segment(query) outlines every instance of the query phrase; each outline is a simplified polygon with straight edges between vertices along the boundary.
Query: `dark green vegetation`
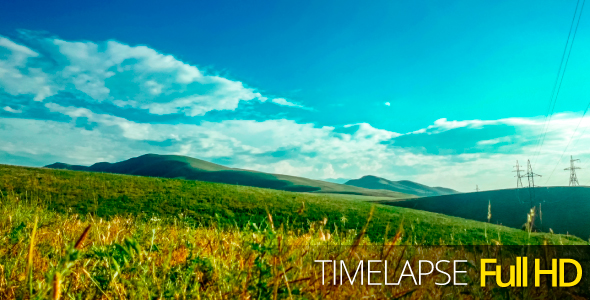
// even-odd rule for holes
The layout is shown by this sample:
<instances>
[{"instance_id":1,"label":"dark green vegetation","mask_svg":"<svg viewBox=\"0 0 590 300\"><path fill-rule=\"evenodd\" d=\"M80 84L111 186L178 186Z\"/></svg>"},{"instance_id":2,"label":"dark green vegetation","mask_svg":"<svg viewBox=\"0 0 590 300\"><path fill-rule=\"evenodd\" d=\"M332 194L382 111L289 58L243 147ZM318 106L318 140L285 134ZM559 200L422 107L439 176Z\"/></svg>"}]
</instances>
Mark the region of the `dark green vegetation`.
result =
<instances>
[{"instance_id":1,"label":"dark green vegetation","mask_svg":"<svg viewBox=\"0 0 590 300\"><path fill-rule=\"evenodd\" d=\"M373 190L293 176L265 173L247 170L235 169L197 159L184 156L147 154L116 163L99 162L89 167L56 163L46 166L48 168L111 173L181 179L205 181L257 187L298 192L332 193L361 195L397 198L410 198L414 196L387 190Z\"/></svg>"},{"instance_id":2,"label":"dark green vegetation","mask_svg":"<svg viewBox=\"0 0 590 300\"><path fill-rule=\"evenodd\" d=\"M184 222L204 226L214 224L223 228L241 228L250 224L265 224L271 215L276 227L285 226L296 232L305 232L313 222L325 223L325 229L334 232L345 232L350 229L361 229L367 222L372 204L364 201L351 199L351 195L299 193L233 185L186 180L122 175L103 173L21 167L0 165L0 189L4 195L10 195L24 201L40 201L51 210L108 218L118 215L124 216L128 214L147 219L155 217L171 221L182 216ZM547 234L530 234L520 230L416 210L376 204L366 235L373 241L383 240L384 235L403 229L403 242L415 244L487 244L491 243L514 244L537 244L546 242L553 244L586 243L578 238ZM487 208L481 211L482 216L486 214Z\"/></svg>"},{"instance_id":3,"label":"dark green vegetation","mask_svg":"<svg viewBox=\"0 0 590 300\"><path fill-rule=\"evenodd\" d=\"M430 196L436 196L460 193L449 188L437 187L432 187L406 180L396 181L392 181L382 178L374 176L363 176L362 178L350 180L345 183L346 185L350 185L368 189L380 189L393 191L421 197Z\"/></svg>"},{"instance_id":4,"label":"dark green vegetation","mask_svg":"<svg viewBox=\"0 0 590 300\"><path fill-rule=\"evenodd\" d=\"M416 209L480 221L487 221L487 215L488 205L491 204L491 222L519 229L527 220L527 214L531 208L531 190L524 188L522 189L509 189L431 197L401 201L380 201L380 203L403 207ZM547 232L551 229L553 232L563 234L569 233L587 240L590 236L590 187L539 187L534 189L533 204L536 208L535 229Z\"/></svg>"}]
</instances>

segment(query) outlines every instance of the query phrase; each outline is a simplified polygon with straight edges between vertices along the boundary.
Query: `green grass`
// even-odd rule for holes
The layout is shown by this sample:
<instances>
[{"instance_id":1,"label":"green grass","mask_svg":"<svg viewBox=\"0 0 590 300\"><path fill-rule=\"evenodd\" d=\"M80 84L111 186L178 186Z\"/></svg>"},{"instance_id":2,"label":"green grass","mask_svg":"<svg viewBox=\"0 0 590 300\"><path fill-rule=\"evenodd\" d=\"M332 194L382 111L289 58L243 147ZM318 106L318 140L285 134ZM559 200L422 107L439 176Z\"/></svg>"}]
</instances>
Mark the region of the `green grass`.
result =
<instances>
[{"instance_id":1,"label":"green grass","mask_svg":"<svg viewBox=\"0 0 590 300\"><path fill-rule=\"evenodd\" d=\"M400 285L386 287L361 285L357 279L354 286L345 282L334 287L330 283L335 274L327 267L324 286L321 265L313 262L318 259L345 260L348 266L356 266L359 260L389 260L390 281L395 282L407 261L416 273L420 259L432 261L466 259L476 262L483 258L497 257L504 271L514 264L516 256L547 257L548 253L553 253L552 247L504 246L500 248L493 246L438 246L414 247L400 246L403 228L392 231L386 241L379 243L369 241L364 234L364 229L329 232L328 225L322 221L310 222L303 234L287 224L280 225L273 222L269 214L263 224L247 224L243 228L223 227L213 223L208 226L194 226L189 218L179 217L164 219L113 216L107 220L91 216L82 217L74 213L59 213L46 209L46 203L23 199L12 194L3 196L0 203L0 299L291 299L570 299L587 299L589 290L587 280L571 288L500 288L491 282L485 287L480 287L478 264L461 264L467 274L459 274L456 280L469 284L464 286L447 285L439 286L434 283L445 282L446 276L438 272L422 277L421 285L415 286L411 278L405 278ZM589 258L583 249L575 248L575 254L568 256L582 262ZM372 281L383 282L382 274L373 274ZM381 263L374 270L386 272Z\"/></svg>"},{"instance_id":2,"label":"green grass","mask_svg":"<svg viewBox=\"0 0 590 300\"><path fill-rule=\"evenodd\" d=\"M528 188L498 190L412 199L405 201L381 201L380 203L416 209L480 221L487 221L487 210L489 203L491 207L491 222L519 229L527 220L527 214L531 209L530 199L536 207L536 216L534 224L536 230L540 231L574 235L586 240L590 237L590 228L588 220L590 213L590 187L536 187L532 198Z\"/></svg>"},{"instance_id":3,"label":"green grass","mask_svg":"<svg viewBox=\"0 0 590 300\"><path fill-rule=\"evenodd\" d=\"M154 217L170 220L181 218L188 224L207 226L213 224L222 228L243 228L249 224L261 224L267 221L270 213L276 226L284 225L294 232L304 232L309 229L310 222L326 222L325 229L331 233L363 228L373 204L349 195L342 197L338 195L299 193L232 185L185 180L121 175L102 173L33 168L0 165L0 188L3 197L11 196L27 203L34 201L58 213L76 213L84 217L112 218L116 216L131 215L140 220L149 220ZM424 245L433 244L541 244L546 242L552 244L588 244L579 238L561 235L529 233L511 228L416 210L376 204L374 214L366 233L372 241L382 240L387 231L393 232L403 227L403 243Z\"/></svg>"}]
</instances>

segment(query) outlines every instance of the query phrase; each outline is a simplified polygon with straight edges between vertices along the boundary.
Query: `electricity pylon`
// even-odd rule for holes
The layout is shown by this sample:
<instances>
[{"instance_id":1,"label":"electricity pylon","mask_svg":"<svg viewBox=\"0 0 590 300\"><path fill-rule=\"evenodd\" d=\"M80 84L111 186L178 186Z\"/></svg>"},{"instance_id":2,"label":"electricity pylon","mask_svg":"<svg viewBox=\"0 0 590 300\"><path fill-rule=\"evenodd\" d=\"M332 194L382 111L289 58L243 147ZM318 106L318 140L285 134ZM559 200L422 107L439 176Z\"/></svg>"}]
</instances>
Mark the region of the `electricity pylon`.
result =
<instances>
[{"instance_id":1,"label":"electricity pylon","mask_svg":"<svg viewBox=\"0 0 590 300\"><path fill-rule=\"evenodd\" d=\"M478 192L480 191L478 187L478 185L476 185L476 187L475 191Z\"/></svg>"},{"instance_id":2,"label":"electricity pylon","mask_svg":"<svg viewBox=\"0 0 590 300\"><path fill-rule=\"evenodd\" d=\"M534 182L534 177L540 177L542 176L533 172L532 167L530 163L530 160L527 160L527 173L522 177L527 177L528 181L529 192L530 198L530 204L531 208L533 208L534 190L535 185Z\"/></svg>"},{"instance_id":3,"label":"electricity pylon","mask_svg":"<svg viewBox=\"0 0 590 300\"><path fill-rule=\"evenodd\" d=\"M517 184L517 188L522 188L523 186L521 178L524 177L524 176L520 174L521 170L517 159L515 167L513 167L517 169L512 172L516 172Z\"/></svg>"},{"instance_id":4,"label":"electricity pylon","mask_svg":"<svg viewBox=\"0 0 590 300\"><path fill-rule=\"evenodd\" d=\"M578 169L582 169L579 167L575 167L574 165L575 161L581 161L578 159L573 160L573 156L570 156L570 167L568 168L563 169L565 170L569 170L570 172L569 186L579 186L579 184L575 170Z\"/></svg>"}]
</instances>

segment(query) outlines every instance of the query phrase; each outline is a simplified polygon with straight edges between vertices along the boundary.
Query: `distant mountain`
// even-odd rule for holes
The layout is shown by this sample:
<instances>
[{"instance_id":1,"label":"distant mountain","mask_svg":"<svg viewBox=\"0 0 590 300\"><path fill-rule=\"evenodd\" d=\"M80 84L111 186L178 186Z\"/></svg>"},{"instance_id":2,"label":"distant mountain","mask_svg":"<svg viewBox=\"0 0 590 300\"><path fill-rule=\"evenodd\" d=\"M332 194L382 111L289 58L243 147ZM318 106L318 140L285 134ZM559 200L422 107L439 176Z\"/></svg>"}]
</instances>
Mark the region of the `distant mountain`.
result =
<instances>
[{"instance_id":1,"label":"distant mountain","mask_svg":"<svg viewBox=\"0 0 590 300\"><path fill-rule=\"evenodd\" d=\"M392 181L378 177L369 175L358 179L349 180L344 184L369 189L383 189L422 197L455 194L460 193L449 188L437 187L431 187L421 184L406 180L396 181Z\"/></svg>"},{"instance_id":2,"label":"distant mountain","mask_svg":"<svg viewBox=\"0 0 590 300\"><path fill-rule=\"evenodd\" d=\"M292 176L266 173L231 168L202 160L184 156L147 154L116 163L101 162L88 166L71 165L63 163L55 163L44 167L48 168L111 173L170 178L175 178L242 185L298 192L332 193L361 195L381 197L388 197L397 199L404 198L410 198L414 196L390 190L376 190Z\"/></svg>"},{"instance_id":3,"label":"distant mountain","mask_svg":"<svg viewBox=\"0 0 590 300\"><path fill-rule=\"evenodd\" d=\"M351 179L345 178L326 178L328 179L323 179L323 181L331 182L334 183L343 184Z\"/></svg>"}]
</instances>

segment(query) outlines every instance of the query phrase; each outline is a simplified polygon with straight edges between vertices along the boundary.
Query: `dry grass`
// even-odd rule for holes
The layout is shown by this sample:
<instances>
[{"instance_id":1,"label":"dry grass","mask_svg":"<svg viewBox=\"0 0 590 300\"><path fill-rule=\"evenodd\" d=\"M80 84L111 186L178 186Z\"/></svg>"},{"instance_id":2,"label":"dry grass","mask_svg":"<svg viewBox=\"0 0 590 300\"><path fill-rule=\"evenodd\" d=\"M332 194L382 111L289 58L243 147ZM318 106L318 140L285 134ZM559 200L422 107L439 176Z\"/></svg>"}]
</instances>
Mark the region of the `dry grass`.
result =
<instances>
[{"instance_id":1,"label":"dry grass","mask_svg":"<svg viewBox=\"0 0 590 300\"><path fill-rule=\"evenodd\" d=\"M439 287L434 282L446 281L442 274L425 277L422 286L414 286L410 279L404 280L401 285L392 287L322 285L321 268L314 260L320 259L345 260L353 264L360 259L378 259L396 262L392 267L399 276L404 261L409 260L414 267L418 258L431 260L467 258L474 264L480 254L460 248L438 247L422 248L401 246L403 228L398 224L390 227L397 228L382 244L371 243L364 234L367 226L359 231L331 232L325 227L329 220L310 223L307 232L294 232L282 227L274 228L271 215L265 224L251 224L245 228L194 227L179 218L170 224L156 218L146 222L124 217L115 217L109 220L73 214L60 214L40 208L38 204L27 204L14 197L4 197L0 208L0 299L302 299L374 299L395 298L422 299L491 298L499 292L492 287L481 289L476 283L465 287ZM477 282L478 276L475 267L470 267L468 275L460 280ZM327 270L326 281L330 282L334 275ZM521 291L511 296L523 296Z\"/></svg>"}]
</instances>

